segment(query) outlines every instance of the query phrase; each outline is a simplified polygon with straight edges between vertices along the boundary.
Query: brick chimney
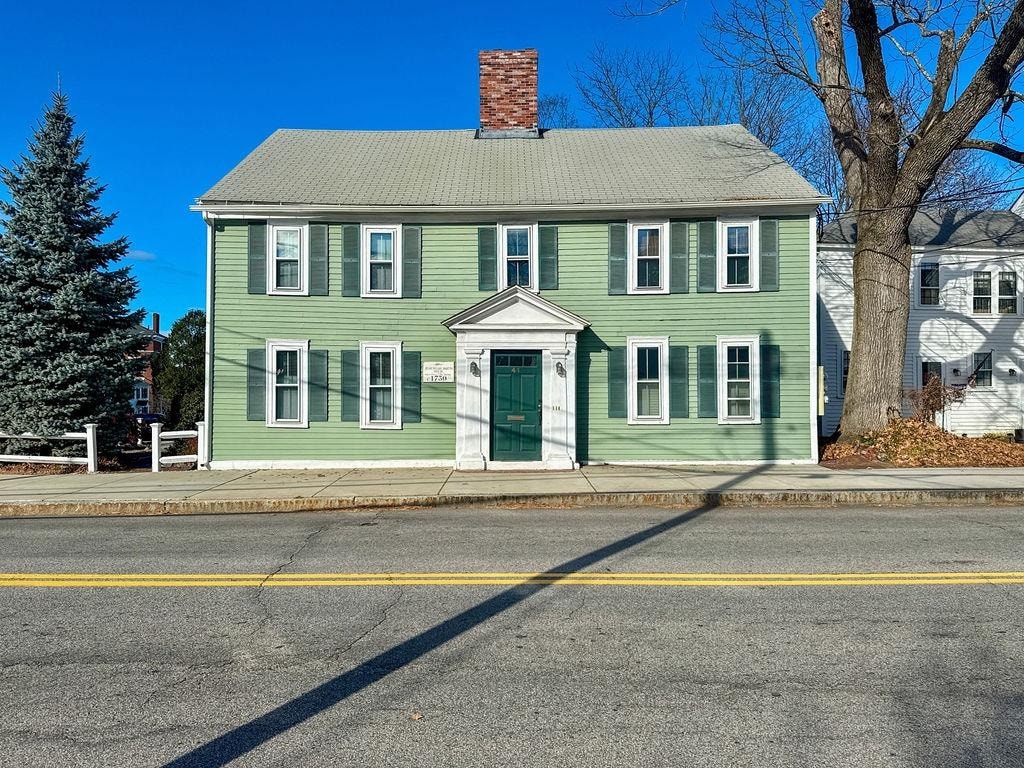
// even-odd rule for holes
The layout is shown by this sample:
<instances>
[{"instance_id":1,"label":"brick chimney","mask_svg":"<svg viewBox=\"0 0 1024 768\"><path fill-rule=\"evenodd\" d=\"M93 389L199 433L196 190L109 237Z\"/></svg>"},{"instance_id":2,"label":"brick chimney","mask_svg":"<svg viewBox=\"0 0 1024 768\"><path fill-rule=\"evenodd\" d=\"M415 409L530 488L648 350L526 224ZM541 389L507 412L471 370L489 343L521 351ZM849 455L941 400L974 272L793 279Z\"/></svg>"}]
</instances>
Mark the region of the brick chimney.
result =
<instances>
[{"instance_id":1,"label":"brick chimney","mask_svg":"<svg viewBox=\"0 0 1024 768\"><path fill-rule=\"evenodd\" d=\"M479 138L539 138L538 123L538 51L534 49L518 50L492 50L479 52L480 89L480 121Z\"/></svg>"},{"instance_id":2,"label":"brick chimney","mask_svg":"<svg viewBox=\"0 0 1024 768\"><path fill-rule=\"evenodd\" d=\"M153 334L160 334L160 317L159 313L152 313L152 329Z\"/></svg>"}]
</instances>

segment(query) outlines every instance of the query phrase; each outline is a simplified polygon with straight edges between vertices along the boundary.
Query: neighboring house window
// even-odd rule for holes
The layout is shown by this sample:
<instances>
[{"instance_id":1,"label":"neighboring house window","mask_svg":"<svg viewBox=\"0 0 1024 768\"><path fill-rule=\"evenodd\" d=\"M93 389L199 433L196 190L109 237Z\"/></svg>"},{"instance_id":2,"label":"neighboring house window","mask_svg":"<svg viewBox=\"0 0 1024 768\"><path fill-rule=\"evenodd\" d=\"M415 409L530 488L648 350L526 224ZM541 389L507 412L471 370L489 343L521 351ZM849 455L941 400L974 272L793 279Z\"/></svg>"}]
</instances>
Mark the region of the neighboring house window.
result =
<instances>
[{"instance_id":1,"label":"neighboring house window","mask_svg":"<svg viewBox=\"0 0 1024 768\"><path fill-rule=\"evenodd\" d=\"M998 312L1001 314L1017 314L1017 281L1015 272L1000 272L998 283L999 296L998 303Z\"/></svg>"},{"instance_id":2,"label":"neighboring house window","mask_svg":"<svg viewBox=\"0 0 1024 768\"><path fill-rule=\"evenodd\" d=\"M361 427L367 429L401 429L401 342L365 342L360 345L360 379L362 390L360 397L361 406L360 413Z\"/></svg>"},{"instance_id":3,"label":"neighboring house window","mask_svg":"<svg viewBox=\"0 0 1024 768\"><path fill-rule=\"evenodd\" d=\"M668 224L664 222L657 223L630 223L629 228L629 293L667 293L669 288L668 275L668 243L667 238Z\"/></svg>"},{"instance_id":4,"label":"neighboring house window","mask_svg":"<svg viewBox=\"0 0 1024 768\"><path fill-rule=\"evenodd\" d=\"M849 376L850 362L850 351L844 349L841 354L842 358L841 363L842 368L841 377L841 382L842 386L841 393L845 393Z\"/></svg>"},{"instance_id":5,"label":"neighboring house window","mask_svg":"<svg viewBox=\"0 0 1024 768\"><path fill-rule=\"evenodd\" d=\"M270 257L268 261L269 274L268 278L269 294L307 295L308 255L308 226L290 222L286 224L272 224L268 227L270 240Z\"/></svg>"},{"instance_id":6,"label":"neighboring house window","mask_svg":"<svg viewBox=\"0 0 1024 768\"><path fill-rule=\"evenodd\" d=\"M973 313L984 314L991 313L992 309L992 295L991 276L989 272L985 271L975 271L973 274Z\"/></svg>"},{"instance_id":7,"label":"neighboring house window","mask_svg":"<svg viewBox=\"0 0 1024 768\"><path fill-rule=\"evenodd\" d=\"M278 427L308 427L308 416L307 386L309 341L271 340L267 342L267 425Z\"/></svg>"},{"instance_id":8,"label":"neighboring house window","mask_svg":"<svg viewBox=\"0 0 1024 768\"><path fill-rule=\"evenodd\" d=\"M922 263L919 270L920 276L919 305L923 306L939 306L939 265L935 263Z\"/></svg>"},{"instance_id":9,"label":"neighboring house window","mask_svg":"<svg viewBox=\"0 0 1024 768\"><path fill-rule=\"evenodd\" d=\"M514 286L520 286L526 288L535 288L537 283L536 277L537 269L537 224L520 224L518 225L501 225L500 230L500 270L502 277L502 289Z\"/></svg>"},{"instance_id":10,"label":"neighboring house window","mask_svg":"<svg viewBox=\"0 0 1024 768\"><path fill-rule=\"evenodd\" d=\"M992 360L992 354L990 350L989 352L974 353L973 357L974 367L973 379L975 387L992 387L992 382L993 369Z\"/></svg>"},{"instance_id":11,"label":"neighboring house window","mask_svg":"<svg viewBox=\"0 0 1024 768\"><path fill-rule=\"evenodd\" d=\"M719 221L718 256L718 291L759 291L758 225L756 220L726 220Z\"/></svg>"},{"instance_id":12,"label":"neighboring house window","mask_svg":"<svg viewBox=\"0 0 1024 768\"><path fill-rule=\"evenodd\" d=\"M148 384L139 382L134 386L134 409L137 414L145 414L149 412L149 405L150 389Z\"/></svg>"},{"instance_id":13,"label":"neighboring house window","mask_svg":"<svg viewBox=\"0 0 1024 768\"><path fill-rule=\"evenodd\" d=\"M921 387L925 386L933 377L942 380L941 363L932 361L922 361L921 366Z\"/></svg>"},{"instance_id":14,"label":"neighboring house window","mask_svg":"<svg viewBox=\"0 0 1024 768\"><path fill-rule=\"evenodd\" d=\"M719 423L760 423L760 376L759 363L760 341L758 336L751 337L718 337L717 345L718 373L718 401Z\"/></svg>"},{"instance_id":15,"label":"neighboring house window","mask_svg":"<svg viewBox=\"0 0 1024 768\"><path fill-rule=\"evenodd\" d=\"M653 338L628 338L627 343L628 365L628 424L669 424L668 395L668 337L655 337Z\"/></svg>"},{"instance_id":16,"label":"neighboring house window","mask_svg":"<svg viewBox=\"0 0 1024 768\"><path fill-rule=\"evenodd\" d=\"M362 232L361 296L368 297L401 298L401 227L397 225L377 226L365 225Z\"/></svg>"}]
</instances>

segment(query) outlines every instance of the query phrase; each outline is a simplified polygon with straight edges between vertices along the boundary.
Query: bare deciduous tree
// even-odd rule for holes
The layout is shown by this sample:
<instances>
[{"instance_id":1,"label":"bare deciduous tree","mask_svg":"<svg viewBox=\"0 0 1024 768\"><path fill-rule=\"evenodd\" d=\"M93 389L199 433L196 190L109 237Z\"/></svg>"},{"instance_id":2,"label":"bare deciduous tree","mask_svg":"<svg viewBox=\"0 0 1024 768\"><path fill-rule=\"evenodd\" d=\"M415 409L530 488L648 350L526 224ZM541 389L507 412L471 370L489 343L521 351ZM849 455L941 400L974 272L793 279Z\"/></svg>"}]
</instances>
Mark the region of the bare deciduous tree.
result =
<instances>
[{"instance_id":1,"label":"bare deciduous tree","mask_svg":"<svg viewBox=\"0 0 1024 768\"><path fill-rule=\"evenodd\" d=\"M651 127L678 124L687 84L683 64L670 52L649 52L633 50L613 52L599 45L589 54L587 63L576 68L573 76L586 109L601 127Z\"/></svg>"},{"instance_id":2,"label":"bare deciduous tree","mask_svg":"<svg viewBox=\"0 0 1024 768\"><path fill-rule=\"evenodd\" d=\"M854 326L851 364L840 428L842 439L851 439L885 424L889 413L899 410L909 314L911 250L907 239L911 220L942 170L961 150L984 150L1017 164L1024 162L1024 153L1010 146L1002 130L1015 103L1024 99L1012 86L1024 60L1024 0L731 0L714 18L710 50L723 64L743 64L794 78L805 85L822 106L842 176L844 192L860 233L854 255ZM625 10L632 15L657 14L677 5L681 0L641 1Z\"/></svg>"},{"instance_id":3,"label":"bare deciduous tree","mask_svg":"<svg viewBox=\"0 0 1024 768\"><path fill-rule=\"evenodd\" d=\"M538 97L538 118L540 127L545 129L550 128L576 128L579 124L569 97L564 94L549 94Z\"/></svg>"}]
</instances>

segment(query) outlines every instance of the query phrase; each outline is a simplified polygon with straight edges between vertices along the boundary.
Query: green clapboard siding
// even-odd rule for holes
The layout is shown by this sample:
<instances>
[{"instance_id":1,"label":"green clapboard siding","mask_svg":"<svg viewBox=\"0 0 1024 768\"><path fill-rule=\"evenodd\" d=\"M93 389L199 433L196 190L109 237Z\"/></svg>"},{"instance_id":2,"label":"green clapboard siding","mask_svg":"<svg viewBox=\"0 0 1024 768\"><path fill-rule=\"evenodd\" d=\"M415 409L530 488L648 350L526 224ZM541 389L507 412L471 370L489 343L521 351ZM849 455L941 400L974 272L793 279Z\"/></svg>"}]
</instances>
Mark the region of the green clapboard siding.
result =
<instances>
[{"instance_id":1,"label":"green clapboard siding","mask_svg":"<svg viewBox=\"0 0 1024 768\"><path fill-rule=\"evenodd\" d=\"M697 293L697 269L689 269L689 293L609 297L609 221L558 222L558 290L546 297L592 323L578 338L577 443L580 460L607 461L808 459L811 453L810 378L813 335L810 330L809 228L807 215L778 219L779 291L756 293ZM301 297L248 294L248 228L243 221L222 220L215 234L214 392L212 418L214 460L452 460L455 450L455 383L422 383L420 393L422 421L407 420L402 430L360 430L358 421L343 421L343 353L355 353L363 341L401 341L405 353L419 353L421 363L455 361L455 337L440 323L485 297L472 275L478 263L479 224L421 224L421 299L362 299L343 292L344 225L331 224L328 229L329 295ZM766 416L761 425L719 425L714 418L698 418L698 347L714 346L716 335L760 335L762 345L778 347L778 417ZM309 340L311 350L329 350L328 421L311 423L308 429L267 429L262 405L258 420L247 421L249 383L248 350L258 348L261 356L267 339ZM672 415L670 425L629 425L624 417L626 383L612 365L613 387L609 387L609 359L624 349L630 336L668 336L671 348L688 347L687 416ZM698 225L689 228L689 254L698 254Z\"/></svg>"}]
</instances>

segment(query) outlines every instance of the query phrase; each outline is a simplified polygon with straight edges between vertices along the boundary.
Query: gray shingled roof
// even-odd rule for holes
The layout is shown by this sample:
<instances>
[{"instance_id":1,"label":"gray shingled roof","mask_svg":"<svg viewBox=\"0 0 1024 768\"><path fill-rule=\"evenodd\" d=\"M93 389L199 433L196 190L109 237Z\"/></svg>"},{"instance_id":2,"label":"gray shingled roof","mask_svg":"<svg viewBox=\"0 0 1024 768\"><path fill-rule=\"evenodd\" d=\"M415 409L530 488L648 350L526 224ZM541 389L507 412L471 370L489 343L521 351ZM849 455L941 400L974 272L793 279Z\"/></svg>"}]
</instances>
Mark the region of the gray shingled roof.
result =
<instances>
[{"instance_id":1,"label":"gray shingled roof","mask_svg":"<svg viewBox=\"0 0 1024 768\"><path fill-rule=\"evenodd\" d=\"M806 200L820 198L819 193L787 164L739 125L709 127L547 130L540 139L476 139L474 131L351 131L277 130L199 200L200 204L247 203L372 206L465 207L508 206L690 204L770 200Z\"/></svg>"},{"instance_id":2,"label":"gray shingled roof","mask_svg":"<svg viewBox=\"0 0 1024 768\"><path fill-rule=\"evenodd\" d=\"M1005 248L1024 247L1024 219L1011 211L995 210L976 211L962 210L919 210L912 222L910 230L910 245L925 247ZM857 241L857 225L853 217L846 217L841 220L832 222L823 229L819 242L833 244L851 244Z\"/></svg>"}]
</instances>

